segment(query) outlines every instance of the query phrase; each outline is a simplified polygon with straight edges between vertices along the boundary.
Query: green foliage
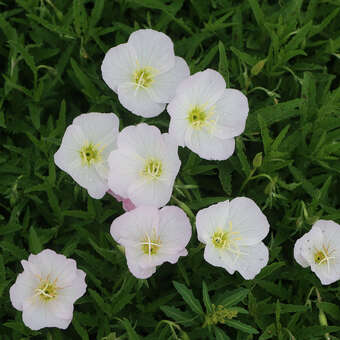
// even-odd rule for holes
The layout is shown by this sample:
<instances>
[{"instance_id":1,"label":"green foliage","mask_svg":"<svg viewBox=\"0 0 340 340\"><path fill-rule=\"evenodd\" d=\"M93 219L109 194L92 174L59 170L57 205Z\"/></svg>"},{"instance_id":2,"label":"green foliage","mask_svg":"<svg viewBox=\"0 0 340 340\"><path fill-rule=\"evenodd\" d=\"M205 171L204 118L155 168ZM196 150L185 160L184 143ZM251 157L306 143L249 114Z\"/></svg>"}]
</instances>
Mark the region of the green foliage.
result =
<instances>
[{"instance_id":1,"label":"green foliage","mask_svg":"<svg viewBox=\"0 0 340 340\"><path fill-rule=\"evenodd\" d=\"M340 56L339 0L289 0L285 1L233 0L146 0L17 0L0 2L0 59L2 67L0 89L0 281L0 339L234 339L281 339L340 339L340 285L323 286L311 271L297 265L292 256L294 241L308 230L317 219L331 219L340 223L340 90L339 86ZM193 73L208 67L220 71L229 87L241 89L248 97L250 109L245 132L236 139L236 153L225 162L206 162L186 149L180 149L182 168L176 184L171 203L182 207L193 221L198 209L241 195L254 199L268 217L272 229L265 242L270 247L270 263L253 281L246 281L238 274L231 276L223 269L208 265L203 258L203 248L197 241L195 231L188 248L189 256L180 259L178 265L164 264L150 280L137 280L128 271L125 258L108 233L111 221L123 212L120 203L108 196L98 201L91 198L67 175L54 166L53 158L66 128L78 114L85 112L114 112L120 117L121 127L138 123L142 120L125 110L101 78L100 66L105 53L110 47L125 42L132 31L149 27L167 33L174 41L176 54L186 58ZM88 293L76 302L73 322L67 330L49 329L33 332L23 325L20 313L11 306L8 290L22 270L20 261L44 248L50 248L77 260L78 266L87 273ZM159 117L146 121L166 131L169 119L165 112Z\"/></svg>"}]
</instances>

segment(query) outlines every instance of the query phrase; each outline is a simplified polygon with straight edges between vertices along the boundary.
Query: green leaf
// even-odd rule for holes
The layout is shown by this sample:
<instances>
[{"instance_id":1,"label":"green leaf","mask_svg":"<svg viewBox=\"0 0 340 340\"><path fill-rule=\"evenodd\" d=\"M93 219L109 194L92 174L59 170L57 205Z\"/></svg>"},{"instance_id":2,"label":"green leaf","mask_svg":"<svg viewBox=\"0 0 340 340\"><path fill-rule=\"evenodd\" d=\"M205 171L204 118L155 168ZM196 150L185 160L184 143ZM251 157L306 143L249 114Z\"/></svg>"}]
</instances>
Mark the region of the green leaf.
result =
<instances>
[{"instance_id":1,"label":"green leaf","mask_svg":"<svg viewBox=\"0 0 340 340\"><path fill-rule=\"evenodd\" d=\"M202 290L203 300L207 313L212 313L213 311L209 295L208 288L205 282L203 280L202 286Z\"/></svg>"},{"instance_id":2,"label":"green leaf","mask_svg":"<svg viewBox=\"0 0 340 340\"><path fill-rule=\"evenodd\" d=\"M221 41L220 40L218 44L219 54L219 60L218 71L224 78L226 82L226 87L228 88L230 87L229 74L228 65L228 61L225 48L223 42Z\"/></svg>"},{"instance_id":3,"label":"green leaf","mask_svg":"<svg viewBox=\"0 0 340 340\"><path fill-rule=\"evenodd\" d=\"M183 284L173 281L173 284L178 293L181 295L184 300L188 305L195 313L200 315L204 315L204 313L201 305L198 299L195 298L192 291L189 289Z\"/></svg>"},{"instance_id":4,"label":"green leaf","mask_svg":"<svg viewBox=\"0 0 340 340\"><path fill-rule=\"evenodd\" d=\"M250 289L240 288L235 291L230 292L226 292L225 296L222 296L217 302L218 305L222 305L226 307L230 307L235 305L239 303L241 301L248 295Z\"/></svg>"},{"instance_id":5,"label":"green leaf","mask_svg":"<svg viewBox=\"0 0 340 340\"><path fill-rule=\"evenodd\" d=\"M136 332L131 325L130 321L128 319L124 318L125 319L118 319L122 325L123 325L126 330L128 335L128 339L131 340L139 340L140 338L138 334Z\"/></svg>"},{"instance_id":6,"label":"green leaf","mask_svg":"<svg viewBox=\"0 0 340 340\"><path fill-rule=\"evenodd\" d=\"M36 254L42 251L43 248L38 236L36 232L34 227L33 226L30 228L29 235L29 247L30 251L34 254Z\"/></svg>"},{"instance_id":7,"label":"green leaf","mask_svg":"<svg viewBox=\"0 0 340 340\"><path fill-rule=\"evenodd\" d=\"M336 320L340 320L340 309L338 305L332 303L326 302L318 302L317 305L319 309L323 311L327 314L331 316L332 318Z\"/></svg>"},{"instance_id":8,"label":"green leaf","mask_svg":"<svg viewBox=\"0 0 340 340\"><path fill-rule=\"evenodd\" d=\"M259 332L254 328L253 327L243 323L237 320L225 320L225 323L226 325L242 331L242 332L250 334L258 334Z\"/></svg>"},{"instance_id":9,"label":"green leaf","mask_svg":"<svg viewBox=\"0 0 340 340\"><path fill-rule=\"evenodd\" d=\"M230 337L224 332L226 331L221 330L219 327L215 326L214 329L215 335L215 339L218 340L230 340Z\"/></svg>"}]
</instances>

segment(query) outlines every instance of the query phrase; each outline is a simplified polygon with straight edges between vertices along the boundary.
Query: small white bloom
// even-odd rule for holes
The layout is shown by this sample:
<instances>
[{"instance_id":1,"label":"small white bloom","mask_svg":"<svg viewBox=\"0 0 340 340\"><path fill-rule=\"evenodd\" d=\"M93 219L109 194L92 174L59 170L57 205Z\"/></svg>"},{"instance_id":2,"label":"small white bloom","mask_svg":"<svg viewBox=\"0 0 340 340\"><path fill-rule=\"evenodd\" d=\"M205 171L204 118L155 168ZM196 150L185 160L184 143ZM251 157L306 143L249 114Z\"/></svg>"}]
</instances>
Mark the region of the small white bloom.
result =
<instances>
[{"instance_id":1,"label":"small white bloom","mask_svg":"<svg viewBox=\"0 0 340 340\"><path fill-rule=\"evenodd\" d=\"M266 217L261 211L254 201L245 197L239 197L229 201L222 202L201 210L197 213L196 224L199 242L206 244L204 255L205 260L209 263L215 266L224 267L231 275L237 270L246 280L253 279L268 262L268 250L262 241L269 232L269 224Z\"/></svg>"},{"instance_id":2,"label":"small white bloom","mask_svg":"<svg viewBox=\"0 0 340 340\"><path fill-rule=\"evenodd\" d=\"M196 73L185 80L178 86L175 97L168 105L167 110L171 117L169 129L169 134L175 137L180 146L186 146L197 154L202 158L210 160L224 160L228 158L233 154L235 146L235 142L233 137L240 135L244 130L249 109L246 96L236 89L226 89L226 84L222 76L217 72L208 68L206 71Z\"/></svg>"},{"instance_id":3,"label":"small white bloom","mask_svg":"<svg viewBox=\"0 0 340 340\"><path fill-rule=\"evenodd\" d=\"M73 317L73 303L86 292L85 273L81 270L77 269L76 262L72 259L68 259L63 255L58 254L51 249L46 249L36 255L30 255L28 261L24 260L20 261L25 271L18 275L16 282L10 287L10 299L14 307L18 310L23 312L22 316L24 324L32 330L38 330L45 327L55 327L65 329L68 327Z\"/></svg>"},{"instance_id":4,"label":"small white bloom","mask_svg":"<svg viewBox=\"0 0 340 340\"><path fill-rule=\"evenodd\" d=\"M167 261L173 264L177 262L179 257L188 255L185 248L191 237L191 226L188 218L184 212L179 208L174 206L168 206L164 207L160 210L154 207L148 207L142 206L125 213L113 221L110 232L114 239L125 248L125 253L129 270L136 277L142 279L148 278L156 271L156 267Z\"/></svg>"},{"instance_id":5,"label":"small white bloom","mask_svg":"<svg viewBox=\"0 0 340 340\"><path fill-rule=\"evenodd\" d=\"M103 79L110 88L118 94L119 100L123 106L135 114L145 117L154 117L161 113L164 109L166 104L174 97L177 85L190 74L188 66L183 59L174 55L173 43L169 37L163 33L155 31L151 29L141 29L131 34L127 43L121 44L110 49L106 54L101 67Z\"/></svg>"},{"instance_id":6,"label":"small white bloom","mask_svg":"<svg viewBox=\"0 0 340 340\"><path fill-rule=\"evenodd\" d=\"M327 285L339 280L340 280L340 225L332 221L323 220L319 220L313 225L311 230L296 241L294 249L294 256L296 261L303 267L311 267L311 269L319 278L322 284Z\"/></svg>"},{"instance_id":7,"label":"small white bloom","mask_svg":"<svg viewBox=\"0 0 340 340\"><path fill-rule=\"evenodd\" d=\"M54 157L55 164L61 169L66 172L81 186L87 189L90 196L97 199L102 198L108 189L107 179L108 171L107 159L109 154L116 146L116 140L119 130L119 121L117 116L112 113L89 113L80 115L74 119L72 125L68 126L63 137L61 145Z\"/></svg>"},{"instance_id":8,"label":"small white bloom","mask_svg":"<svg viewBox=\"0 0 340 340\"><path fill-rule=\"evenodd\" d=\"M129 126L123 129L120 133L117 140L118 148L110 153L108 161L110 168L108 178L109 188L116 194L120 196L131 200L135 206L148 205L159 207L166 205L170 199L175 179L178 173L181 164L178 154L178 146L175 142L172 137L167 134L161 134L160 130L156 127L142 123L136 126Z\"/></svg>"}]
</instances>

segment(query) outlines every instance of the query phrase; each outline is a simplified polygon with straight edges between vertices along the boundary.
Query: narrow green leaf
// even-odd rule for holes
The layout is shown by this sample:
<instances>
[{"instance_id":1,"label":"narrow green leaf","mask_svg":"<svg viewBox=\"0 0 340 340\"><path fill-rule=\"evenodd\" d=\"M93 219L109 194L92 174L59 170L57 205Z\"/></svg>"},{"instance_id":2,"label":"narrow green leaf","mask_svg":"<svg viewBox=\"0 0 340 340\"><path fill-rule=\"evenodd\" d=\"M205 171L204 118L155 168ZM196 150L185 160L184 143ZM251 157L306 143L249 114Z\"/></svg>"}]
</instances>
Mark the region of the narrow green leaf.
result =
<instances>
[{"instance_id":1,"label":"narrow green leaf","mask_svg":"<svg viewBox=\"0 0 340 340\"><path fill-rule=\"evenodd\" d=\"M195 298L192 291L189 289L183 284L173 281L173 284L178 293L181 295L184 300L188 305L195 313L200 315L204 315L204 313L201 305L198 299Z\"/></svg>"},{"instance_id":2,"label":"narrow green leaf","mask_svg":"<svg viewBox=\"0 0 340 340\"><path fill-rule=\"evenodd\" d=\"M259 333L258 330L257 330L251 326L243 323L237 320L225 320L225 324L236 329L240 330L245 333L252 334L257 334Z\"/></svg>"},{"instance_id":3,"label":"narrow green leaf","mask_svg":"<svg viewBox=\"0 0 340 340\"><path fill-rule=\"evenodd\" d=\"M29 248L32 253L36 254L42 251L43 248L39 238L36 232L34 227L33 226L30 228L29 235Z\"/></svg>"},{"instance_id":4,"label":"narrow green leaf","mask_svg":"<svg viewBox=\"0 0 340 340\"><path fill-rule=\"evenodd\" d=\"M208 288L205 282L203 280L202 286L202 290L203 300L206 310L208 313L212 313L213 311L209 295Z\"/></svg>"}]
</instances>

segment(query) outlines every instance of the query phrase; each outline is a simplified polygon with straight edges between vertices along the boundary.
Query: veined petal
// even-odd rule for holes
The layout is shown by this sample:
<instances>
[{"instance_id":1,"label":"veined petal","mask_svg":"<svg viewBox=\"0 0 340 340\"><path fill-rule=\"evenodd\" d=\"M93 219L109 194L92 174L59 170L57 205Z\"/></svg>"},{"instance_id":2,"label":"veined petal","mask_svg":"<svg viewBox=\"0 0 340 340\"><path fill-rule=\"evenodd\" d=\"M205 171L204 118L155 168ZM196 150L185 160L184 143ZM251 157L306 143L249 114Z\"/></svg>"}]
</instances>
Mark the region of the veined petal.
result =
<instances>
[{"instance_id":1,"label":"veined petal","mask_svg":"<svg viewBox=\"0 0 340 340\"><path fill-rule=\"evenodd\" d=\"M213 246L209 244L207 244L204 251L204 259L209 263L214 266L221 267L228 271L229 274L234 274L235 270L234 266L233 265L233 258L232 254L223 250L216 248Z\"/></svg>"},{"instance_id":2,"label":"veined petal","mask_svg":"<svg viewBox=\"0 0 340 340\"><path fill-rule=\"evenodd\" d=\"M137 64L137 57L134 50L130 48L126 42L125 44L121 44L112 48L106 53L103 61L101 66L102 76L105 82L113 91L117 92L120 84L130 82L132 81L132 76Z\"/></svg>"},{"instance_id":3,"label":"veined petal","mask_svg":"<svg viewBox=\"0 0 340 340\"><path fill-rule=\"evenodd\" d=\"M134 151L127 149L119 149L112 151L108 159L109 166L110 168L108 176L108 185L111 190L117 194L123 197L128 197L128 189L130 185L136 181L139 177L139 173L142 168L144 163L144 159L137 155Z\"/></svg>"},{"instance_id":4,"label":"veined petal","mask_svg":"<svg viewBox=\"0 0 340 340\"><path fill-rule=\"evenodd\" d=\"M298 239L295 244L294 247L294 257L297 262L304 268L310 266L310 263L303 257L301 253L302 251L302 247L308 236L306 233L305 235Z\"/></svg>"},{"instance_id":5,"label":"veined petal","mask_svg":"<svg viewBox=\"0 0 340 340\"><path fill-rule=\"evenodd\" d=\"M240 135L244 131L249 109L247 97L240 91L235 89L225 89L221 96L215 104L214 111L216 112L217 122L216 127L213 132L215 136L220 138L225 139L231 138Z\"/></svg>"},{"instance_id":6,"label":"veined petal","mask_svg":"<svg viewBox=\"0 0 340 340\"><path fill-rule=\"evenodd\" d=\"M196 216L196 221L197 235L200 242L207 244L211 243L212 236L216 230L220 228L222 229L227 223L229 215L229 200L222 202L210 206L199 211Z\"/></svg>"},{"instance_id":7,"label":"veined petal","mask_svg":"<svg viewBox=\"0 0 340 340\"><path fill-rule=\"evenodd\" d=\"M250 245L257 244L265 238L269 231L269 225L268 221L266 217L259 208L254 201L246 197L237 197L230 202L229 218L232 223L232 227L233 231L240 232L240 238L239 245Z\"/></svg>"},{"instance_id":8,"label":"veined petal","mask_svg":"<svg viewBox=\"0 0 340 340\"><path fill-rule=\"evenodd\" d=\"M254 245L248 246L241 246L239 250L240 250L241 255L236 258L234 265L236 270L242 275L244 279L249 280L254 279L257 274L261 271L261 269L267 265L269 258L269 253L268 249L263 242L258 242L260 243Z\"/></svg>"},{"instance_id":9,"label":"veined petal","mask_svg":"<svg viewBox=\"0 0 340 340\"><path fill-rule=\"evenodd\" d=\"M233 153L235 148L235 142L233 138L229 139L221 139L214 136L210 133L204 130L196 130L192 128L186 130L185 139L185 143L187 147L199 155L201 158L209 160L225 160L229 158Z\"/></svg>"},{"instance_id":10,"label":"veined petal","mask_svg":"<svg viewBox=\"0 0 340 340\"><path fill-rule=\"evenodd\" d=\"M171 40L166 34L150 29L141 29L136 31L131 34L128 41L128 45L132 47L135 51L137 58L137 63L141 68L150 66L156 69L160 74L169 70L174 66L175 62L174 48Z\"/></svg>"},{"instance_id":11,"label":"veined petal","mask_svg":"<svg viewBox=\"0 0 340 340\"><path fill-rule=\"evenodd\" d=\"M124 107L133 113L140 116L147 118L155 117L164 111L166 105L162 103L158 103L154 102L151 98L148 90L143 88L138 88L135 84L131 83L124 83L118 86L118 94L119 100Z\"/></svg>"},{"instance_id":12,"label":"veined petal","mask_svg":"<svg viewBox=\"0 0 340 340\"><path fill-rule=\"evenodd\" d=\"M147 268L143 268L136 263L134 262L127 262L128 267L130 272L137 278L140 279L146 279L152 276L156 271L156 266Z\"/></svg>"},{"instance_id":13,"label":"veined petal","mask_svg":"<svg viewBox=\"0 0 340 340\"><path fill-rule=\"evenodd\" d=\"M166 72L156 75L152 84L149 89L149 93L151 98L156 102L161 103L169 103L171 99L175 96L176 88L180 82L186 78L190 75L190 71L188 66L184 59L180 57L175 57L175 66Z\"/></svg>"}]
</instances>

